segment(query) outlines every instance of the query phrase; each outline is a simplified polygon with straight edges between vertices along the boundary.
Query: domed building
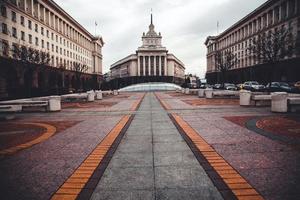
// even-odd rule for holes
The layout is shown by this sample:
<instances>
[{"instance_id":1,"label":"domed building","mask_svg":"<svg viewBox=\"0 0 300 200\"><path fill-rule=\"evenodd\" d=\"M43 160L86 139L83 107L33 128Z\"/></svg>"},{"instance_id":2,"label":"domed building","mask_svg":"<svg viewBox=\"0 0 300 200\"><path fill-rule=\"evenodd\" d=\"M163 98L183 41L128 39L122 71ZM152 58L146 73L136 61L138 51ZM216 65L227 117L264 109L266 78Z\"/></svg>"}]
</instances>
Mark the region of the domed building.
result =
<instances>
[{"instance_id":1,"label":"domed building","mask_svg":"<svg viewBox=\"0 0 300 200\"><path fill-rule=\"evenodd\" d=\"M110 70L110 79L120 79L121 82L123 82L123 87L127 82L130 84L148 82L171 82L179 84L183 82L184 78L185 68L183 63L176 57L172 54L168 53L168 50L161 43L162 38L161 33L156 33L151 14L151 21L147 34L143 33L142 40L142 46L138 48L135 54L132 54L118 61L111 65Z\"/></svg>"}]
</instances>

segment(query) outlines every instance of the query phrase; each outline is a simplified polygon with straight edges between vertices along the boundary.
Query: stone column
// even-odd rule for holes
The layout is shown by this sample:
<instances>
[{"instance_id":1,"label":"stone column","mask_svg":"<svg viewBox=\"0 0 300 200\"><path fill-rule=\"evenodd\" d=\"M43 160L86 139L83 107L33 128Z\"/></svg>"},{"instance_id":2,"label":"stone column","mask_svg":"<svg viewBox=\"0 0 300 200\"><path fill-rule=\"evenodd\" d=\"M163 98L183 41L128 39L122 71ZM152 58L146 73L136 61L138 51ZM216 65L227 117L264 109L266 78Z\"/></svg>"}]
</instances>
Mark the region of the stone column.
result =
<instances>
[{"instance_id":1,"label":"stone column","mask_svg":"<svg viewBox=\"0 0 300 200\"><path fill-rule=\"evenodd\" d=\"M40 5L37 1L37 16L40 21Z\"/></svg>"},{"instance_id":2,"label":"stone column","mask_svg":"<svg viewBox=\"0 0 300 200\"><path fill-rule=\"evenodd\" d=\"M143 76L145 76L145 60L146 56L143 56Z\"/></svg>"},{"instance_id":3,"label":"stone column","mask_svg":"<svg viewBox=\"0 0 300 200\"><path fill-rule=\"evenodd\" d=\"M161 60L161 56L159 56L159 76L163 75L162 74L161 71L162 73Z\"/></svg>"},{"instance_id":4,"label":"stone column","mask_svg":"<svg viewBox=\"0 0 300 200\"><path fill-rule=\"evenodd\" d=\"M150 77L151 73L151 56L148 56L148 74Z\"/></svg>"},{"instance_id":5,"label":"stone column","mask_svg":"<svg viewBox=\"0 0 300 200\"><path fill-rule=\"evenodd\" d=\"M168 75L168 71L167 60L167 54L164 58L164 75L167 76Z\"/></svg>"},{"instance_id":6,"label":"stone column","mask_svg":"<svg viewBox=\"0 0 300 200\"><path fill-rule=\"evenodd\" d=\"M33 2L35 1L31 0L31 14L33 17L34 9L34 3Z\"/></svg>"},{"instance_id":7,"label":"stone column","mask_svg":"<svg viewBox=\"0 0 300 200\"><path fill-rule=\"evenodd\" d=\"M154 56L154 63L153 61L154 65L154 76L156 76L156 56Z\"/></svg>"},{"instance_id":8,"label":"stone column","mask_svg":"<svg viewBox=\"0 0 300 200\"><path fill-rule=\"evenodd\" d=\"M140 56L138 56L138 60L137 64L138 62L137 67L137 76L140 76Z\"/></svg>"}]
</instances>

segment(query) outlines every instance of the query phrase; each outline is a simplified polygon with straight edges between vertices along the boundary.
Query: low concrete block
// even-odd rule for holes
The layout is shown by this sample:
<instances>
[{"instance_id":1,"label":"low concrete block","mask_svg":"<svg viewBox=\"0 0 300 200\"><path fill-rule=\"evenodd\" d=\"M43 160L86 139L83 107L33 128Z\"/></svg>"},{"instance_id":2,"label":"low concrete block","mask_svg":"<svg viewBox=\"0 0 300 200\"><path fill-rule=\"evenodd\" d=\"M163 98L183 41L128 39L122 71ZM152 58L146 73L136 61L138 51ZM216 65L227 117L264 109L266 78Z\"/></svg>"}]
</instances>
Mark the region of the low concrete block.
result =
<instances>
[{"instance_id":1,"label":"low concrete block","mask_svg":"<svg viewBox=\"0 0 300 200\"><path fill-rule=\"evenodd\" d=\"M190 89L189 88L185 88L185 94L190 94Z\"/></svg>"},{"instance_id":2,"label":"low concrete block","mask_svg":"<svg viewBox=\"0 0 300 200\"><path fill-rule=\"evenodd\" d=\"M271 93L271 100L272 98L271 105L271 111L274 112L284 113L288 111L287 99L288 95L286 92L273 92L275 93Z\"/></svg>"},{"instance_id":3,"label":"low concrete block","mask_svg":"<svg viewBox=\"0 0 300 200\"><path fill-rule=\"evenodd\" d=\"M201 98L205 97L205 89L199 89L198 92L198 97Z\"/></svg>"},{"instance_id":4,"label":"low concrete block","mask_svg":"<svg viewBox=\"0 0 300 200\"><path fill-rule=\"evenodd\" d=\"M211 88L206 88L205 91L205 97L209 99L213 98L213 89Z\"/></svg>"},{"instance_id":5,"label":"low concrete block","mask_svg":"<svg viewBox=\"0 0 300 200\"><path fill-rule=\"evenodd\" d=\"M50 96L48 102L48 111L52 112L56 111L60 111L61 109L61 97L59 96Z\"/></svg>"},{"instance_id":6,"label":"low concrete block","mask_svg":"<svg viewBox=\"0 0 300 200\"><path fill-rule=\"evenodd\" d=\"M97 100L102 100L103 99L103 95L101 90L97 91L95 91L95 94L97 95L95 95Z\"/></svg>"},{"instance_id":7,"label":"low concrete block","mask_svg":"<svg viewBox=\"0 0 300 200\"><path fill-rule=\"evenodd\" d=\"M95 95L94 91L88 91L87 94L87 101L90 102L94 101L95 99Z\"/></svg>"},{"instance_id":8,"label":"low concrete block","mask_svg":"<svg viewBox=\"0 0 300 200\"><path fill-rule=\"evenodd\" d=\"M240 106L250 106L251 104L251 91L243 90L241 90L240 93Z\"/></svg>"}]
</instances>

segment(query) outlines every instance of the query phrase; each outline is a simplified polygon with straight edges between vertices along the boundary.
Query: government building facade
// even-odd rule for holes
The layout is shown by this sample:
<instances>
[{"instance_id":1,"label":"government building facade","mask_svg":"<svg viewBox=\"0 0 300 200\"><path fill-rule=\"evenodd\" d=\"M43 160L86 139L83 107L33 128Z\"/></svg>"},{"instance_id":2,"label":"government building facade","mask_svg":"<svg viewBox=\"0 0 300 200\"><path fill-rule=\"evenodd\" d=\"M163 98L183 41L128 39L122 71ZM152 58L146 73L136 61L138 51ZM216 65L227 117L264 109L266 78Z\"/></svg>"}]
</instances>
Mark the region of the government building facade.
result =
<instances>
[{"instance_id":1,"label":"government building facade","mask_svg":"<svg viewBox=\"0 0 300 200\"><path fill-rule=\"evenodd\" d=\"M220 74L218 71L216 64L216 53L221 52L230 51L237 57L237 61L233 67L227 72L227 80L236 83L241 83L245 81L256 80L265 83L271 81L289 81L293 82L299 80L300 68L300 17L300 2L297 0L269 0L262 5L223 32L216 36L211 36L207 37L205 44L207 48L207 68L206 77L209 83L216 83L220 81ZM255 55L251 54L249 48L251 44L251 40L255 38L257 39L259 35L266 35L278 30L283 29L289 29L293 39L294 47L293 53L281 59L279 63L272 66L268 66L262 61L255 59Z\"/></svg>"},{"instance_id":2,"label":"government building facade","mask_svg":"<svg viewBox=\"0 0 300 200\"><path fill-rule=\"evenodd\" d=\"M35 71L23 69L3 69L15 60L21 60L15 55L16 49L20 49L23 47L36 50L42 54L49 56L45 67L48 71L65 70L65 77L62 77L64 83L56 83L62 81L56 80L55 87L57 87L57 84L62 84L66 87L74 88L74 74L70 73L74 70L73 65L78 65L85 66L83 81L88 81L93 74L98 80L102 73L102 48L104 43L101 37L96 37L90 33L58 5L53 0L5 0L0 2L1 9L0 18L1 25L0 38L0 58L1 58L0 93L6 92L4 88L13 90L17 88L6 88L9 87L16 87L24 85L35 87L39 87L39 79L54 79L40 73L44 70ZM11 83L13 78L17 78L20 83L15 85ZM32 78L31 83L28 83L28 78ZM11 65L17 66L17 63Z\"/></svg>"},{"instance_id":3,"label":"government building facade","mask_svg":"<svg viewBox=\"0 0 300 200\"><path fill-rule=\"evenodd\" d=\"M168 53L168 50L163 46L161 41L162 39L161 33L156 34L152 20L152 13L151 15L151 21L147 34L143 33L142 40L142 46L138 48L135 54L132 54L122 59L111 65L110 70L110 79L126 79L129 84L136 83L149 82L153 82L157 81L162 82L172 82L180 84L184 79L185 68L183 63L176 57L172 54Z\"/></svg>"}]
</instances>

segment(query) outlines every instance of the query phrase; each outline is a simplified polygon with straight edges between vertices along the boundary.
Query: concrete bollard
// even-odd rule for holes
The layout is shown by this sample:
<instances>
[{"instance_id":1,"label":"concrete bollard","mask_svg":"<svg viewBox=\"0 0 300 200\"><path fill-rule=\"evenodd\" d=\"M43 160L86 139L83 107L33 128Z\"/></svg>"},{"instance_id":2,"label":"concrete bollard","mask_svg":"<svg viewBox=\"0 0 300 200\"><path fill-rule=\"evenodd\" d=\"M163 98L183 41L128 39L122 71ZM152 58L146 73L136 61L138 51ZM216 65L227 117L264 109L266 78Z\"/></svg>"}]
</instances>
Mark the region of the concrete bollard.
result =
<instances>
[{"instance_id":1,"label":"concrete bollard","mask_svg":"<svg viewBox=\"0 0 300 200\"><path fill-rule=\"evenodd\" d=\"M95 91L96 96L95 94L95 96L97 100L102 100L103 98L102 91L100 90L99 90Z\"/></svg>"},{"instance_id":2,"label":"concrete bollard","mask_svg":"<svg viewBox=\"0 0 300 200\"><path fill-rule=\"evenodd\" d=\"M94 91L88 91L87 94L87 101L90 102L94 101L95 99L95 95Z\"/></svg>"},{"instance_id":3,"label":"concrete bollard","mask_svg":"<svg viewBox=\"0 0 300 200\"><path fill-rule=\"evenodd\" d=\"M50 96L48 102L48 111L52 112L56 111L60 111L61 109L61 97L59 96Z\"/></svg>"},{"instance_id":4,"label":"concrete bollard","mask_svg":"<svg viewBox=\"0 0 300 200\"><path fill-rule=\"evenodd\" d=\"M273 92L275 93L271 93L271 100L272 98L271 105L271 111L273 112L277 112L284 113L288 111L287 99L288 95L286 92Z\"/></svg>"},{"instance_id":5,"label":"concrete bollard","mask_svg":"<svg viewBox=\"0 0 300 200\"><path fill-rule=\"evenodd\" d=\"M198 97L201 98L205 97L205 89L199 89L198 92Z\"/></svg>"},{"instance_id":6,"label":"concrete bollard","mask_svg":"<svg viewBox=\"0 0 300 200\"><path fill-rule=\"evenodd\" d=\"M113 95L116 95L114 96L118 95L118 90L113 90Z\"/></svg>"},{"instance_id":7,"label":"concrete bollard","mask_svg":"<svg viewBox=\"0 0 300 200\"><path fill-rule=\"evenodd\" d=\"M240 93L240 106L250 106L251 104L251 95L252 95L251 91L245 90L241 90Z\"/></svg>"},{"instance_id":8,"label":"concrete bollard","mask_svg":"<svg viewBox=\"0 0 300 200\"><path fill-rule=\"evenodd\" d=\"M213 89L211 88L206 88L205 91L205 97L209 99L213 98Z\"/></svg>"},{"instance_id":9,"label":"concrete bollard","mask_svg":"<svg viewBox=\"0 0 300 200\"><path fill-rule=\"evenodd\" d=\"M190 94L190 89L189 88L185 88L185 94Z\"/></svg>"}]
</instances>

